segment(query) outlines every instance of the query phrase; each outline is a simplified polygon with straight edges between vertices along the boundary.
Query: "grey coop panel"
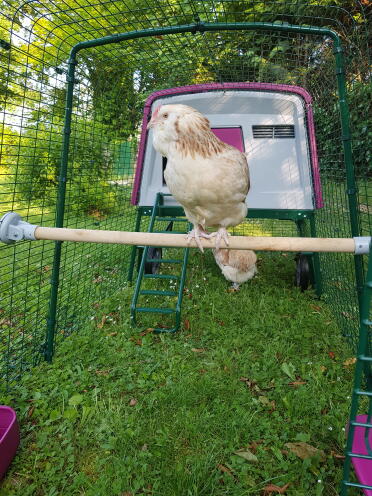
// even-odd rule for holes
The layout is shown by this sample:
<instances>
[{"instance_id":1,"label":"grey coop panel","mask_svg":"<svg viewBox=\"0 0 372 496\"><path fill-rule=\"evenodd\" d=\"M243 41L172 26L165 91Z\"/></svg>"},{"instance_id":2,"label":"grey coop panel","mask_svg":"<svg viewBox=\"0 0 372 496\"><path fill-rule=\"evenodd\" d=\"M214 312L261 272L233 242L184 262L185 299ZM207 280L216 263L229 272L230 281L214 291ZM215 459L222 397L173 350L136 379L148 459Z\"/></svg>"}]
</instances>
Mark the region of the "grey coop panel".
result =
<instances>
[{"instance_id":1,"label":"grey coop panel","mask_svg":"<svg viewBox=\"0 0 372 496\"><path fill-rule=\"evenodd\" d=\"M234 133L235 146L246 151L251 175L251 189L247 198L248 207L260 209L293 209L298 210L314 208L311 168L304 106L300 96L275 92L241 91L231 90L166 96L158 99L152 105L152 111L161 104L180 103L192 106L208 117L212 128L222 140L224 132L227 137L235 127L241 137L242 145L237 146L237 133ZM157 191L165 193L169 192L163 180L163 159L152 146L152 130L150 130L146 146L139 201L139 205L144 206L154 205ZM177 204L172 197L166 201L173 206Z\"/></svg>"}]
</instances>

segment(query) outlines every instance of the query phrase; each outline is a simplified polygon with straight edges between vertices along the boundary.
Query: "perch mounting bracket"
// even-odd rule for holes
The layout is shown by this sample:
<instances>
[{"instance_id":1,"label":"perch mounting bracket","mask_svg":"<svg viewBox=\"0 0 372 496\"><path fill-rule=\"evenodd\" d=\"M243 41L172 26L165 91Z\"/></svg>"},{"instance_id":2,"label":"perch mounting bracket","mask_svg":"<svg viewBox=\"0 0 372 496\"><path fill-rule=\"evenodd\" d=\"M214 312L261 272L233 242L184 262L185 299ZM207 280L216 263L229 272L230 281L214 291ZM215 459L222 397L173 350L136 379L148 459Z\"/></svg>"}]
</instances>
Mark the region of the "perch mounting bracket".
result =
<instances>
[{"instance_id":1,"label":"perch mounting bracket","mask_svg":"<svg viewBox=\"0 0 372 496\"><path fill-rule=\"evenodd\" d=\"M355 245L355 254L358 255L368 254L370 249L370 246L372 238L369 236L366 236L362 237L354 237Z\"/></svg>"},{"instance_id":2,"label":"perch mounting bracket","mask_svg":"<svg viewBox=\"0 0 372 496\"><path fill-rule=\"evenodd\" d=\"M27 222L23 221L20 215L14 212L9 212L0 217L0 241L1 241L7 244L11 244L17 241L26 240L36 240L34 235L36 227L38 227Z\"/></svg>"}]
</instances>

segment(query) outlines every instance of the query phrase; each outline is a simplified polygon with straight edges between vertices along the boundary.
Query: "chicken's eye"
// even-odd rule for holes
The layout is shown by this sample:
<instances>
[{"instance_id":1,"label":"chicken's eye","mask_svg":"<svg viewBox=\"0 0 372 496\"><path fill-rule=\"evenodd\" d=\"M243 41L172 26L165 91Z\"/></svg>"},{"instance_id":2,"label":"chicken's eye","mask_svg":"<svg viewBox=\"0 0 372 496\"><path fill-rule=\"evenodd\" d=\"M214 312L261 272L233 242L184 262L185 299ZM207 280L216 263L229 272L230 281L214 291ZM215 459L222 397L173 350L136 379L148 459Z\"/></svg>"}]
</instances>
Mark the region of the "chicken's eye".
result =
<instances>
[{"instance_id":1,"label":"chicken's eye","mask_svg":"<svg viewBox=\"0 0 372 496\"><path fill-rule=\"evenodd\" d=\"M163 116L166 120L168 117L168 113L164 113L166 114L163 114Z\"/></svg>"}]
</instances>

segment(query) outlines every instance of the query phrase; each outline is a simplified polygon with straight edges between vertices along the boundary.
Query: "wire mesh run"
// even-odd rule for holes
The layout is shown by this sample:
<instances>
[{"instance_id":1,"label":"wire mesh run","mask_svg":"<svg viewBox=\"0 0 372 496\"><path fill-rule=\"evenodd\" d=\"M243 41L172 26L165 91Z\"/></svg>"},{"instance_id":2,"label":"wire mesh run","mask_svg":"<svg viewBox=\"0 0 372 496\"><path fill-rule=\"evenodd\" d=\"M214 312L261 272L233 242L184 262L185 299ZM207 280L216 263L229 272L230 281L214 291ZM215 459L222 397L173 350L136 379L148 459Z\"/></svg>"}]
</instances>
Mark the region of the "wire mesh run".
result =
<instances>
[{"instance_id":1,"label":"wire mesh run","mask_svg":"<svg viewBox=\"0 0 372 496\"><path fill-rule=\"evenodd\" d=\"M363 5L352 1L349 9L303 2L215 1L139 2L134 10L123 0L76 2L55 1L18 3L4 0L0 28L0 212L17 211L33 224L52 226L61 218L65 227L131 230L136 229L136 209L130 204L143 104L149 94L159 89L197 83L247 81L301 85L312 95L325 206L316 215L317 236L331 237L352 236L349 199L356 198L356 218L360 235L370 235L372 206L371 171L368 167L368 133L360 117L360 104L367 116L370 92L366 83L370 75L367 53L367 27ZM58 297L54 338L57 342L77 329L94 314L97 302L126 288L130 251L126 246L60 245L61 264L58 279L54 269L56 253L54 242L1 247L0 335L1 375L13 385L25 370L42 359L46 352L47 325L53 326L49 309L51 285ZM333 310L343 333L355 347L359 318L357 284L353 259L345 255L321 255L323 293ZM279 25L313 26L332 29L338 34L343 44L352 128L356 190L348 188L342 143L351 137L342 135L337 96L336 66L333 40L319 32L294 32L273 30ZM71 129L65 127L66 83L71 48L78 43L131 31L137 36L125 42L92 47L79 52L73 86ZM252 219L235 229L240 234L292 235L297 232L294 224L287 221ZM235 23L236 29L205 32L187 32L141 37L140 30L201 23ZM71 130L67 176L59 174L64 137ZM265 29L247 31L238 27L240 22L268 23ZM65 208L57 198L61 182L66 184Z\"/></svg>"}]
</instances>

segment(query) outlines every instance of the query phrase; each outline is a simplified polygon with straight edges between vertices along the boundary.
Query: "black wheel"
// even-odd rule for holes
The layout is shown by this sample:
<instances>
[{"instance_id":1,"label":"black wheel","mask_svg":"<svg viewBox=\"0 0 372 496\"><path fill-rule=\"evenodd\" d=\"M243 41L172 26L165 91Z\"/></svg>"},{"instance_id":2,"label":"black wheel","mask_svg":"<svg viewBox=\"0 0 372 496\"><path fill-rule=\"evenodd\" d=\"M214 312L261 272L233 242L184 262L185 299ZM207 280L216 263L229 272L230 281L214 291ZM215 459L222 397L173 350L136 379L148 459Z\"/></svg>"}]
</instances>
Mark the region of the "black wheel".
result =
<instances>
[{"instance_id":1,"label":"black wheel","mask_svg":"<svg viewBox=\"0 0 372 496\"><path fill-rule=\"evenodd\" d=\"M154 262L146 261L145 264L145 269L144 267L145 274L157 274L159 270L160 264L160 262ZM150 246L147 253L147 258L150 259L161 259L162 257L162 248L160 247L156 247ZM173 221L171 221L168 225L166 229L166 231L172 231L173 227Z\"/></svg>"},{"instance_id":2,"label":"black wheel","mask_svg":"<svg viewBox=\"0 0 372 496\"><path fill-rule=\"evenodd\" d=\"M145 264L145 269L144 269L146 274L157 274L159 270L160 264L160 262L156 262L146 261ZM163 248L150 246L148 250L147 257L149 259L161 259L162 257L162 249Z\"/></svg>"},{"instance_id":3,"label":"black wheel","mask_svg":"<svg viewBox=\"0 0 372 496\"><path fill-rule=\"evenodd\" d=\"M295 256L296 268L294 284L302 290L300 291L305 291L309 286L311 281L310 276L310 266L308 258L306 255L300 253Z\"/></svg>"}]
</instances>

